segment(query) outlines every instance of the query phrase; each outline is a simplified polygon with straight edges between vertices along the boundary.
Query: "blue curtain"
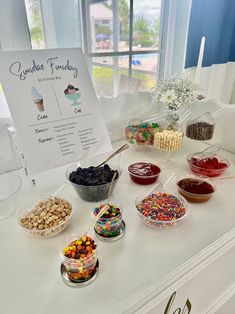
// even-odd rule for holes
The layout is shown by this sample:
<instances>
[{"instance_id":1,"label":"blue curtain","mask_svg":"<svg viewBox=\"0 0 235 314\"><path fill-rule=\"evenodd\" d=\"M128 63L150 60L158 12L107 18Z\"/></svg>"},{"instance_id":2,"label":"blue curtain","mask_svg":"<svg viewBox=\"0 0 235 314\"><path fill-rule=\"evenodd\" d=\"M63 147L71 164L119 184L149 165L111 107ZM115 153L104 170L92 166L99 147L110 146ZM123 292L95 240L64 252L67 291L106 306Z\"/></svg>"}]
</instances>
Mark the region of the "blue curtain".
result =
<instances>
[{"instance_id":1,"label":"blue curtain","mask_svg":"<svg viewBox=\"0 0 235 314\"><path fill-rule=\"evenodd\" d=\"M209 66L213 64L225 63L229 61L235 61L235 0L192 0L191 14L190 16L189 27L186 56L185 68L196 66L200 47L201 38L204 36L206 37L203 61L202 66Z\"/></svg>"}]
</instances>

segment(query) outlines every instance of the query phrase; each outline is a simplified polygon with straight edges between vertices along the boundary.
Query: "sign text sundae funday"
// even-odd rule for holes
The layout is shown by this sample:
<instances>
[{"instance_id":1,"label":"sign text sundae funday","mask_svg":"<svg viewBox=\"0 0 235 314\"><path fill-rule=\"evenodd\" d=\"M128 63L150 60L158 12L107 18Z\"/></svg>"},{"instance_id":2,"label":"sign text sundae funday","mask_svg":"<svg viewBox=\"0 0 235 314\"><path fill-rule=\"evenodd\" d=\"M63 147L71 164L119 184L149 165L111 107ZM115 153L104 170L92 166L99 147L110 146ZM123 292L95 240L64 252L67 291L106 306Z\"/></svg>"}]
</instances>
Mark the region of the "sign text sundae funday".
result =
<instances>
[{"instance_id":1,"label":"sign text sundae funday","mask_svg":"<svg viewBox=\"0 0 235 314\"><path fill-rule=\"evenodd\" d=\"M57 73L57 71L72 71L73 73L73 77L76 78L78 77L78 68L75 66L71 65L69 60L68 58L65 64L60 64L58 58L59 57L53 57L47 59L45 64L41 64L37 63L33 58L32 62L32 65L29 67L24 67L20 61L16 61L11 64L9 68L9 72L13 75L19 77L20 80L24 80L29 77L29 75L34 73L35 72L42 72L49 68L52 75Z\"/></svg>"}]
</instances>

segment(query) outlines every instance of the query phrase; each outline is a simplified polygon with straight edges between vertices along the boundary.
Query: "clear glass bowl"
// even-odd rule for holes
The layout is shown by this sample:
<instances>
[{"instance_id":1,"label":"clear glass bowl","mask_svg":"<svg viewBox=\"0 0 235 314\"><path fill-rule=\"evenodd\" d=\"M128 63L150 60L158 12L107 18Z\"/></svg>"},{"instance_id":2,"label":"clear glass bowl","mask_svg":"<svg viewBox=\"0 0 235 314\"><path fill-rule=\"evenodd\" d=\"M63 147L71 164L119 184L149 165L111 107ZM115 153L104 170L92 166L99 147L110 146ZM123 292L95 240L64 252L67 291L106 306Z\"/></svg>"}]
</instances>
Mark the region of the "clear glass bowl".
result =
<instances>
[{"instance_id":1,"label":"clear glass bowl","mask_svg":"<svg viewBox=\"0 0 235 314\"><path fill-rule=\"evenodd\" d=\"M182 203L185 209L185 211L184 215L177 219L167 221L165 220L160 220L152 219L144 215L138 210L137 205L148 195L143 196L143 195L137 198L136 199L135 204L137 211L137 213L144 223L151 227L162 229L166 229L170 228L175 227L185 219L189 213L189 207L187 202L185 198L180 195L176 193L172 194ZM166 191L159 191L157 188L156 190L151 192L151 194L161 192L166 193Z\"/></svg>"},{"instance_id":2,"label":"clear glass bowl","mask_svg":"<svg viewBox=\"0 0 235 314\"><path fill-rule=\"evenodd\" d=\"M173 128L175 129L168 129L156 130L154 134L154 147L162 151L169 152L174 152L179 150L182 146L184 134L182 130L178 128Z\"/></svg>"},{"instance_id":3,"label":"clear glass bowl","mask_svg":"<svg viewBox=\"0 0 235 314\"><path fill-rule=\"evenodd\" d=\"M159 127L157 123L140 123L142 122L135 120L131 120L133 121L130 121L128 126L125 129L125 134L127 142L131 144L140 145L153 145L154 137L154 130Z\"/></svg>"},{"instance_id":4,"label":"clear glass bowl","mask_svg":"<svg viewBox=\"0 0 235 314\"><path fill-rule=\"evenodd\" d=\"M200 203L208 201L212 196L214 193L216 189L214 184L213 184L205 177L192 175L188 174L189 175L183 175L178 178L176 182L178 188L178 192L188 201L194 203ZM210 188L211 186L211 190L210 193L196 193L196 191L195 189L195 193L189 192L185 189L180 186L179 183L179 182L184 179L193 179L192 183L195 187L194 183L196 184L196 188L197 188L197 184L199 187L204 181L206 185L206 188Z\"/></svg>"},{"instance_id":5,"label":"clear glass bowl","mask_svg":"<svg viewBox=\"0 0 235 314\"><path fill-rule=\"evenodd\" d=\"M2 220L10 216L15 211L17 194L21 187L22 183L22 181L20 177L14 174L10 173L6 173L1 175L0 176L0 220Z\"/></svg>"},{"instance_id":6,"label":"clear glass bowl","mask_svg":"<svg viewBox=\"0 0 235 314\"><path fill-rule=\"evenodd\" d=\"M96 249L93 251L89 251L88 254L83 254L87 256L82 256L78 259L74 258L69 258L64 255L64 249L71 247L71 244L76 241L78 243L83 242L81 237L85 234L83 232L79 232L71 235L63 240L62 246L59 251L59 255L65 268L67 274L70 280L80 283L86 281L92 278L96 272L96 267L98 258L97 251L97 243L94 238L90 234L86 234L86 240L88 236L95 245ZM84 245L82 243L77 245Z\"/></svg>"},{"instance_id":7,"label":"clear glass bowl","mask_svg":"<svg viewBox=\"0 0 235 314\"><path fill-rule=\"evenodd\" d=\"M227 170L230 165L229 161L225 158L219 155L217 155L213 156L217 158L219 162L223 162L228 165L227 166L223 168L219 169L212 169L204 168L194 164L192 159L195 154L196 153L193 153L187 156L187 161L190 169L193 173L206 176L209 177L215 177L220 176Z\"/></svg>"},{"instance_id":8,"label":"clear glass bowl","mask_svg":"<svg viewBox=\"0 0 235 314\"><path fill-rule=\"evenodd\" d=\"M98 208L102 205L110 205L120 209L120 213L117 216L109 218L101 218L104 216L101 216L98 220L95 225L95 229L97 233L101 236L106 238L110 238L118 236L120 233L122 222L122 208L120 203L116 201L112 200L108 200L108 202L104 202L97 204L96 209L98 206ZM95 207L93 210L94 219L96 217L94 213L95 211Z\"/></svg>"},{"instance_id":9,"label":"clear glass bowl","mask_svg":"<svg viewBox=\"0 0 235 314\"><path fill-rule=\"evenodd\" d=\"M144 185L151 184L157 181L160 175L161 171L161 170L157 164L155 162L142 160L143 161L137 161L133 163L129 166L127 170L132 181L138 184ZM139 164L144 164L149 164L153 166L153 172L155 172L155 174L151 175L138 175L131 171L131 167L134 165Z\"/></svg>"},{"instance_id":10,"label":"clear glass bowl","mask_svg":"<svg viewBox=\"0 0 235 314\"><path fill-rule=\"evenodd\" d=\"M45 224L43 229L39 229L39 227L34 226L33 223L38 222L37 226L39 226L39 224L43 224L44 220L46 219L46 215L41 213L45 212L45 209L41 208L43 209L39 212L42 214L38 215L34 215L33 211L34 211L36 206L43 202L47 202L56 199L64 200L64 199L57 197L56 198L52 197L44 197L38 202L34 202L30 208L30 209L20 211L18 215L18 222L25 232L31 235L31 236L45 238L54 236L62 232L68 224L72 216L73 212L72 206L68 203L71 207L71 212L64 217L62 216L66 209L65 209L61 212L61 216L59 218L59 214L55 211L50 217L57 216L60 220L58 224L56 225L50 226L51 223L55 221L55 217L53 218L47 218L51 220L50 225L49 223L45 228ZM34 219L32 215L37 216L41 216L34 221L30 220L31 225L29 227L29 220L25 220L27 215L31 214L30 219ZM27 224L28 222L28 227L24 224Z\"/></svg>"},{"instance_id":11,"label":"clear glass bowl","mask_svg":"<svg viewBox=\"0 0 235 314\"><path fill-rule=\"evenodd\" d=\"M186 136L189 138L200 141L203 141L212 139L214 131L215 125L215 123L211 113L207 112L193 120L187 122L186 131Z\"/></svg>"},{"instance_id":12,"label":"clear glass bowl","mask_svg":"<svg viewBox=\"0 0 235 314\"><path fill-rule=\"evenodd\" d=\"M79 167L76 165L72 165L67 169L66 173L66 177L73 187L81 199L87 202L98 202L107 199L112 193L121 175L122 171L120 167L118 166L110 166L112 170L117 170L118 172L118 178L114 179L114 181L109 183L104 184L95 186L92 186L80 185L70 181L69 177L71 172L75 171ZM112 182L112 187L111 185Z\"/></svg>"}]
</instances>

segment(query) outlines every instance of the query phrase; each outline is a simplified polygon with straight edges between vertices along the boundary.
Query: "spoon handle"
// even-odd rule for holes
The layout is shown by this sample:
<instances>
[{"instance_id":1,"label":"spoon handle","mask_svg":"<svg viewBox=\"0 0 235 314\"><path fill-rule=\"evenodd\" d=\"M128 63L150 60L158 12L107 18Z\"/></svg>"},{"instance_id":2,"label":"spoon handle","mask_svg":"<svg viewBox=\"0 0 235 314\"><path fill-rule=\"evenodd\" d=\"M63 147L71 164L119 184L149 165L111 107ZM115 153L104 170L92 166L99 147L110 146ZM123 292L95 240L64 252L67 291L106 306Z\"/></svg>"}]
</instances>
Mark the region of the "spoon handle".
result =
<instances>
[{"instance_id":1,"label":"spoon handle","mask_svg":"<svg viewBox=\"0 0 235 314\"><path fill-rule=\"evenodd\" d=\"M104 161L97 166L98 167L102 166L104 164L116 155L123 151L124 150L130 147L129 146L128 144L127 144L125 144L122 146L113 153Z\"/></svg>"}]
</instances>

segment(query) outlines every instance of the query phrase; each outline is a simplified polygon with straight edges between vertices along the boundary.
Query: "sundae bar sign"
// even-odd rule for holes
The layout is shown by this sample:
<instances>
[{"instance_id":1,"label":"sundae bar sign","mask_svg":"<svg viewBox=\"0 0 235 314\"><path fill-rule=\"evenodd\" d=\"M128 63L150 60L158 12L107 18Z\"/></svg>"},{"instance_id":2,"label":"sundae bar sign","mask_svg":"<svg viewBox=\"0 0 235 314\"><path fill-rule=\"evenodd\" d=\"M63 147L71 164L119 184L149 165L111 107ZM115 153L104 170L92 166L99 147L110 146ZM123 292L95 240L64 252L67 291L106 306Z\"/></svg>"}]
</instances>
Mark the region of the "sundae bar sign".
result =
<instances>
[{"instance_id":1,"label":"sundae bar sign","mask_svg":"<svg viewBox=\"0 0 235 314\"><path fill-rule=\"evenodd\" d=\"M6 52L0 54L0 79L22 147L27 167L30 173L34 174L77 161L89 156L104 153L112 149L102 114L99 109L95 93L85 62L81 49L57 49L28 51Z\"/></svg>"},{"instance_id":2,"label":"sundae bar sign","mask_svg":"<svg viewBox=\"0 0 235 314\"><path fill-rule=\"evenodd\" d=\"M37 64L35 60L33 58L32 63L32 65L28 67L24 68L23 68L21 63L20 61L16 61L11 64L9 68L9 72L13 75L18 77L20 80L24 80L29 77L30 79L30 74L32 74L35 72L41 72L45 71L45 70L48 66L52 75L59 71L72 71L73 73L73 77L76 78L78 77L78 68L74 66L70 65L70 63L69 59L67 59L66 64L58 64L58 57L54 57L52 58L48 58L45 65L43 64Z\"/></svg>"}]
</instances>

